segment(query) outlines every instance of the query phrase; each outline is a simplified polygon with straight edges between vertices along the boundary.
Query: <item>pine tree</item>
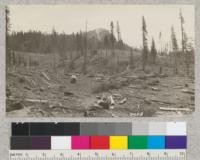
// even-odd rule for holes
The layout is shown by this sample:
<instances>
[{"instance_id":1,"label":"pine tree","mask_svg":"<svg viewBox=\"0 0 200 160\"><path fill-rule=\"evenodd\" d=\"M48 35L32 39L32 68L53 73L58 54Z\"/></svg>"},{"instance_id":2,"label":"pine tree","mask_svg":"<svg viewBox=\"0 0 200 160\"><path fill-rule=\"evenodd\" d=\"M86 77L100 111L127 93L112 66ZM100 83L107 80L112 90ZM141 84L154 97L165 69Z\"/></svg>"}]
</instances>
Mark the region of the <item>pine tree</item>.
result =
<instances>
[{"instance_id":1,"label":"pine tree","mask_svg":"<svg viewBox=\"0 0 200 160\"><path fill-rule=\"evenodd\" d=\"M152 39L151 50L151 54L152 64L155 64L156 62L157 51L155 46L155 42L153 38Z\"/></svg>"},{"instance_id":2,"label":"pine tree","mask_svg":"<svg viewBox=\"0 0 200 160\"><path fill-rule=\"evenodd\" d=\"M171 36L172 46L172 50L177 52L178 50L178 45L175 32L173 27L172 25L171 32Z\"/></svg>"},{"instance_id":3,"label":"pine tree","mask_svg":"<svg viewBox=\"0 0 200 160\"><path fill-rule=\"evenodd\" d=\"M144 72L146 67L148 55L148 49L147 34L148 32L147 31L146 24L144 16L142 18L142 30L143 44L142 60L142 67Z\"/></svg>"}]
</instances>

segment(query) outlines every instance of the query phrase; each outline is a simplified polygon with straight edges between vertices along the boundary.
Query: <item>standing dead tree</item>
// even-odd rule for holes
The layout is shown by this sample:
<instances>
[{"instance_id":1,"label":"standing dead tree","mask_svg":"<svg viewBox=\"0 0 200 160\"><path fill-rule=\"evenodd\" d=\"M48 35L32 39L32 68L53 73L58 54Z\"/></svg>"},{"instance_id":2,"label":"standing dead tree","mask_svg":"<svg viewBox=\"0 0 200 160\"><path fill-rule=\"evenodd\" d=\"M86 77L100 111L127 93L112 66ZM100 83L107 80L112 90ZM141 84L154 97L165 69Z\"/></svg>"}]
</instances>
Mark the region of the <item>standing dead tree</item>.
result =
<instances>
[{"instance_id":1,"label":"standing dead tree","mask_svg":"<svg viewBox=\"0 0 200 160\"><path fill-rule=\"evenodd\" d=\"M106 59L108 55L109 39L107 35L106 36L105 34L104 40L104 44L106 52Z\"/></svg>"},{"instance_id":2,"label":"standing dead tree","mask_svg":"<svg viewBox=\"0 0 200 160\"><path fill-rule=\"evenodd\" d=\"M182 15L182 10L180 9L179 17L180 19L181 25L181 29L182 43L182 51L184 54L185 50L185 45L184 32L183 23L184 25L184 19Z\"/></svg>"},{"instance_id":3,"label":"standing dead tree","mask_svg":"<svg viewBox=\"0 0 200 160\"><path fill-rule=\"evenodd\" d=\"M117 47L120 51L121 47L121 44L120 44L122 40L121 39L121 35L120 28L118 20L116 25L117 39ZM117 67L119 67L119 56L121 55L118 55L122 53L118 53L117 56Z\"/></svg>"},{"instance_id":4,"label":"standing dead tree","mask_svg":"<svg viewBox=\"0 0 200 160\"><path fill-rule=\"evenodd\" d=\"M118 20L117 22L116 28L117 34L117 46L119 50L120 48L121 52L124 48L124 44L122 39L120 26Z\"/></svg>"},{"instance_id":5,"label":"standing dead tree","mask_svg":"<svg viewBox=\"0 0 200 160\"><path fill-rule=\"evenodd\" d=\"M163 55L163 43L162 36L162 32L160 32L159 35L159 54L162 55Z\"/></svg>"},{"instance_id":6,"label":"standing dead tree","mask_svg":"<svg viewBox=\"0 0 200 160\"><path fill-rule=\"evenodd\" d=\"M110 24L111 33L110 38L112 51L113 56L115 56L114 45L115 40L114 33L114 24L112 20Z\"/></svg>"},{"instance_id":7,"label":"standing dead tree","mask_svg":"<svg viewBox=\"0 0 200 160\"><path fill-rule=\"evenodd\" d=\"M53 62L53 66L52 64L54 71L56 68L56 49L57 45L56 47L57 43L57 33L55 29L53 27L51 37L51 41L53 49L52 48L53 54L52 52Z\"/></svg>"},{"instance_id":8,"label":"standing dead tree","mask_svg":"<svg viewBox=\"0 0 200 160\"><path fill-rule=\"evenodd\" d=\"M185 70L187 75L189 75L189 70L190 66L189 62L190 64L190 57L189 53L190 54L188 50L187 49L188 38L183 25L185 22L184 18L182 14L182 10L180 9L179 17L181 25L181 29L182 41L182 52L185 64Z\"/></svg>"},{"instance_id":9,"label":"standing dead tree","mask_svg":"<svg viewBox=\"0 0 200 160\"><path fill-rule=\"evenodd\" d=\"M77 40L75 35L73 31L72 35L69 40L70 44L71 47L68 48L70 52L69 55L69 69L74 69L74 65L73 52L75 50L78 48L77 45Z\"/></svg>"},{"instance_id":10,"label":"standing dead tree","mask_svg":"<svg viewBox=\"0 0 200 160\"><path fill-rule=\"evenodd\" d=\"M117 36L118 40L117 38L118 42L119 44L122 39L121 38L121 33L120 28L118 20L117 23L116 28ZM117 46L120 47L120 45Z\"/></svg>"},{"instance_id":11,"label":"standing dead tree","mask_svg":"<svg viewBox=\"0 0 200 160\"><path fill-rule=\"evenodd\" d=\"M86 24L85 28L86 26L86 28L84 40L84 44L85 48L84 46L85 50L84 53L84 57L83 68L82 69L84 74L86 74L87 67L86 69L87 66L86 65L87 63L87 20L85 26Z\"/></svg>"},{"instance_id":12,"label":"standing dead tree","mask_svg":"<svg viewBox=\"0 0 200 160\"><path fill-rule=\"evenodd\" d=\"M66 51L66 40L67 42L66 37L64 32L60 34L58 38L58 44L57 48L58 46L59 56L59 66L63 66L65 69L66 67L65 61L67 60Z\"/></svg>"},{"instance_id":13,"label":"standing dead tree","mask_svg":"<svg viewBox=\"0 0 200 160\"><path fill-rule=\"evenodd\" d=\"M12 52L11 54L11 52L9 36L10 28L11 24L10 26L10 16L9 18L10 14L10 11L8 7L6 6L5 10L6 18L6 60L7 68L6 66L7 69L12 66L11 57Z\"/></svg>"},{"instance_id":14,"label":"standing dead tree","mask_svg":"<svg viewBox=\"0 0 200 160\"><path fill-rule=\"evenodd\" d=\"M142 68L144 72L146 67L148 55L148 49L147 34L148 32L147 31L146 24L144 16L142 16L142 30L143 44L142 59Z\"/></svg>"},{"instance_id":15,"label":"standing dead tree","mask_svg":"<svg viewBox=\"0 0 200 160\"><path fill-rule=\"evenodd\" d=\"M134 67L134 63L133 52L133 48L130 49L130 54L129 63L130 69L133 69Z\"/></svg>"},{"instance_id":16,"label":"standing dead tree","mask_svg":"<svg viewBox=\"0 0 200 160\"><path fill-rule=\"evenodd\" d=\"M175 30L174 32L174 28L172 25L171 30L171 35L172 49L172 53L174 61L174 74L178 74L178 43L176 37Z\"/></svg>"}]
</instances>

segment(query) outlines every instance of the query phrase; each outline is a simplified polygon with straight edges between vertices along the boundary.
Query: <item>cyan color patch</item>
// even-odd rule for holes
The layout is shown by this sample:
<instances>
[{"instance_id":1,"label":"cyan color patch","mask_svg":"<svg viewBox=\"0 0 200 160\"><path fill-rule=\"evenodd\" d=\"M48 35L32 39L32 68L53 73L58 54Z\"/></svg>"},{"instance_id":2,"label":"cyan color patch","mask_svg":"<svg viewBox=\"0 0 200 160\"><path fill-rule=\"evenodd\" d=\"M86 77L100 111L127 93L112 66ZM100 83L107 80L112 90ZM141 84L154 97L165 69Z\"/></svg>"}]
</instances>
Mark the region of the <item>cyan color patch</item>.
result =
<instances>
[{"instance_id":1,"label":"cyan color patch","mask_svg":"<svg viewBox=\"0 0 200 160\"><path fill-rule=\"evenodd\" d=\"M148 149L165 149L165 136L148 136Z\"/></svg>"}]
</instances>

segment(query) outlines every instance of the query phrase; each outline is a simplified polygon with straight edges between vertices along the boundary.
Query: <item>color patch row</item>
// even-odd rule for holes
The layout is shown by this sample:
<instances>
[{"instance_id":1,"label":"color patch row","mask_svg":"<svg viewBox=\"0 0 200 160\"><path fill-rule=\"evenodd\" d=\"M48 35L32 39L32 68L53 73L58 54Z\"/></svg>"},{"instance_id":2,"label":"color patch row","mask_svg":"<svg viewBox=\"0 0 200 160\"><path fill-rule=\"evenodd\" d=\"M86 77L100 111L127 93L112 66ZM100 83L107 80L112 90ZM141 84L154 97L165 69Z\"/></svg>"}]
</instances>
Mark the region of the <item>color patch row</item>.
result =
<instances>
[{"instance_id":1,"label":"color patch row","mask_svg":"<svg viewBox=\"0 0 200 160\"><path fill-rule=\"evenodd\" d=\"M186 123L184 122L148 122L150 123L144 122L135 122L133 123L12 123L12 135L15 136L56 136L77 135L109 135L107 136L114 135L186 135Z\"/></svg>"},{"instance_id":2,"label":"color patch row","mask_svg":"<svg viewBox=\"0 0 200 160\"><path fill-rule=\"evenodd\" d=\"M60 149L60 150L65 149L73 150L80 149L117 149L121 150L132 149L186 149L187 147L187 137L185 136L15 136L11 137L11 149L14 150L30 150L28 149L35 150L48 150L53 149L51 150Z\"/></svg>"}]
</instances>

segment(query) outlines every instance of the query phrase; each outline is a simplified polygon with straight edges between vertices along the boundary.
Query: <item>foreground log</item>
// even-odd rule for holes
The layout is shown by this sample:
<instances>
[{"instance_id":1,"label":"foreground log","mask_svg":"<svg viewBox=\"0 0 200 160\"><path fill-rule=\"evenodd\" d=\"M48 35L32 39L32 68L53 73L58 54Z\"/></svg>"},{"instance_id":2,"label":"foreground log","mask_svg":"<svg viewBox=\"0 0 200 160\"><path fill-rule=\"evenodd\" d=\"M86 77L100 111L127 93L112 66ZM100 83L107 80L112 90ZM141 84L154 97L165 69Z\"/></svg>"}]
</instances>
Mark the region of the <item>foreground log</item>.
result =
<instances>
[{"instance_id":1,"label":"foreground log","mask_svg":"<svg viewBox=\"0 0 200 160\"><path fill-rule=\"evenodd\" d=\"M125 103L126 103L127 99L128 98L126 98L122 99L119 103L121 105Z\"/></svg>"},{"instance_id":2,"label":"foreground log","mask_svg":"<svg viewBox=\"0 0 200 160\"><path fill-rule=\"evenodd\" d=\"M42 72L41 74L46 80L50 81L50 79L45 72Z\"/></svg>"},{"instance_id":3,"label":"foreground log","mask_svg":"<svg viewBox=\"0 0 200 160\"><path fill-rule=\"evenodd\" d=\"M171 105L176 104L176 103L164 101L160 100L152 99L151 101L159 103Z\"/></svg>"},{"instance_id":4,"label":"foreground log","mask_svg":"<svg viewBox=\"0 0 200 160\"><path fill-rule=\"evenodd\" d=\"M185 93L190 94L194 94L194 91L191 91L187 89L183 89L182 92Z\"/></svg>"},{"instance_id":5,"label":"foreground log","mask_svg":"<svg viewBox=\"0 0 200 160\"><path fill-rule=\"evenodd\" d=\"M167 111L192 111L188 108L175 108L171 107L173 108L169 107L160 107L160 110Z\"/></svg>"},{"instance_id":6,"label":"foreground log","mask_svg":"<svg viewBox=\"0 0 200 160\"><path fill-rule=\"evenodd\" d=\"M23 99L11 98L7 98L8 102L9 100L12 101L17 101L26 102L39 103L46 103L50 102L47 100L33 99Z\"/></svg>"}]
</instances>

